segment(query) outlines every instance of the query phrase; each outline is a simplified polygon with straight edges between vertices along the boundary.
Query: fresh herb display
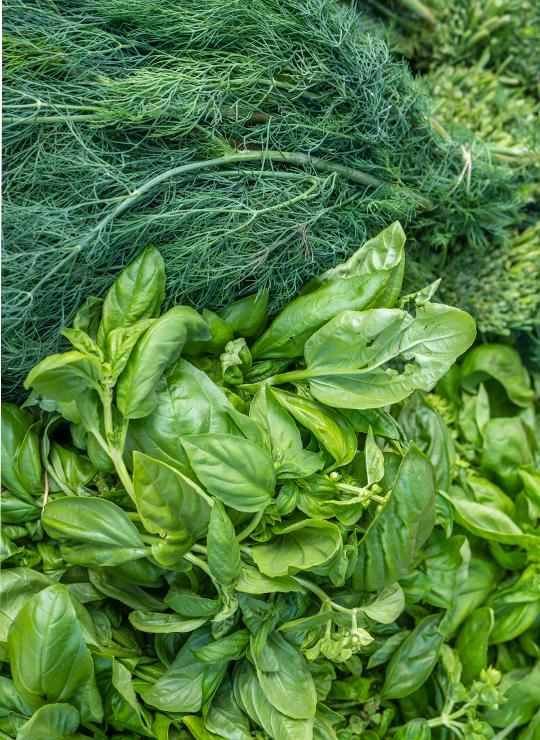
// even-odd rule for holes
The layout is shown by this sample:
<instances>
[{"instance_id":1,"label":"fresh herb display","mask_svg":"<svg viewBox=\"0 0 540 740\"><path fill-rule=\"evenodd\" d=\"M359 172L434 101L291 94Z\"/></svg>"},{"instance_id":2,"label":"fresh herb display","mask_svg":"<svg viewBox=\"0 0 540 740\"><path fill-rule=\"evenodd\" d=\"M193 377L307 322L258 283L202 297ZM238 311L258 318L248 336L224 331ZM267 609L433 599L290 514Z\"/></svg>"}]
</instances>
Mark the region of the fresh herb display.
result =
<instances>
[{"instance_id":1,"label":"fresh herb display","mask_svg":"<svg viewBox=\"0 0 540 740\"><path fill-rule=\"evenodd\" d=\"M3 385L7 400L22 402L24 377L41 358L62 350L58 331L71 320L87 294L103 298L113 279L151 242L164 257L167 274L166 309L179 303L217 311L237 299L268 288L273 317L310 277L349 258L363 241L398 219L409 228L409 249L419 262L443 254L465 239L472 250L485 250L491 236L505 237L524 199L518 191L519 172L478 145L469 177L463 177L462 140L444 135L432 123L429 103L421 84L382 42L356 26L357 10L326 0L182 0L85 2L83 6L66 0L9 1L4 13L4 196Z\"/></svg>"},{"instance_id":2,"label":"fresh herb display","mask_svg":"<svg viewBox=\"0 0 540 740\"><path fill-rule=\"evenodd\" d=\"M215 314L178 305L159 316L165 288L164 260L149 246L118 278L102 303L89 297L65 333L75 349L46 358L29 373L25 386L33 391L23 407L3 404L2 467L2 658L7 661L1 679L2 732L20 738L73 736L80 724L83 735L102 737L120 731L148 737L176 736L249 738L252 731L276 738L310 738L346 721L337 710L342 702L335 670L360 667L359 653L374 640L373 627L393 624L404 608L404 592L398 582L417 561L436 521L435 466L385 409L410 397L416 389L431 390L475 339L475 325L466 312L429 301L437 285L398 301L404 261L404 234L398 222L367 243L345 263L319 276L267 326L266 295L248 297ZM428 618L428 635L436 634L439 618ZM360 689L345 681L352 698Z\"/></svg>"}]
</instances>

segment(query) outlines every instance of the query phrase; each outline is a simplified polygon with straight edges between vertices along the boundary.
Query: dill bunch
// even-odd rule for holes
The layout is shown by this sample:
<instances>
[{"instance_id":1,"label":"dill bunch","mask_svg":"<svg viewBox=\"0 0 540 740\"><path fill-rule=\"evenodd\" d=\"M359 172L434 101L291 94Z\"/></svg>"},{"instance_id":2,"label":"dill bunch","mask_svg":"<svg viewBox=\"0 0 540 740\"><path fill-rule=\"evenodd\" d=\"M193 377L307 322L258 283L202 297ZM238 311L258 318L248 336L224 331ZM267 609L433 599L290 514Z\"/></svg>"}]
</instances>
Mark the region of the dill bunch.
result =
<instances>
[{"instance_id":1,"label":"dill bunch","mask_svg":"<svg viewBox=\"0 0 540 740\"><path fill-rule=\"evenodd\" d=\"M516 172L477 141L470 178L463 179L462 140L442 135L431 126L429 102L404 62L396 61L384 42L363 32L355 10L327 0L179 0L133 0L88 0L84 5L64 0L8 1L4 13L4 282L3 383L9 399L20 400L20 384L28 369L60 346L59 329L70 322L84 295L103 296L116 275L149 242L165 256L169 302L217 309L242 295L270 288L273 312L278 310L308 278L343 261L365 240L396 219L409 224L418 259L426 252L445 251L464 238L474 247L485 248L491 236L502 236L515 217L521 201L515 192Z\"/></svg>"}]
</instances>

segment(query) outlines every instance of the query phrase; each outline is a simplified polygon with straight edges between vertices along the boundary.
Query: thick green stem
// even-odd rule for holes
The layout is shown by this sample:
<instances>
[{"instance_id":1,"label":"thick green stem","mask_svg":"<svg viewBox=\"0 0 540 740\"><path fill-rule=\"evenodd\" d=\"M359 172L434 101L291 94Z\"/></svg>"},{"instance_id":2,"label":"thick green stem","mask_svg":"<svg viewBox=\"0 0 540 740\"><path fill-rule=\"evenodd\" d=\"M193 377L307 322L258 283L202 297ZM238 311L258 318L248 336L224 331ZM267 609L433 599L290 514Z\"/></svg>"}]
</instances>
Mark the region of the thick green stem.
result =
<instances>
[{"instance_id":1,"label":"thick green stem","mask_svg":"<svg viewBox=\"0 0 540 740\"><path fill-rule=\"evenodd\" d=\"M235 538L240 542L247 538L256 528L260 522L264 514L264 509L258 512L257 512L255 516L251 521Z\"/></svg>"}]
</instances>

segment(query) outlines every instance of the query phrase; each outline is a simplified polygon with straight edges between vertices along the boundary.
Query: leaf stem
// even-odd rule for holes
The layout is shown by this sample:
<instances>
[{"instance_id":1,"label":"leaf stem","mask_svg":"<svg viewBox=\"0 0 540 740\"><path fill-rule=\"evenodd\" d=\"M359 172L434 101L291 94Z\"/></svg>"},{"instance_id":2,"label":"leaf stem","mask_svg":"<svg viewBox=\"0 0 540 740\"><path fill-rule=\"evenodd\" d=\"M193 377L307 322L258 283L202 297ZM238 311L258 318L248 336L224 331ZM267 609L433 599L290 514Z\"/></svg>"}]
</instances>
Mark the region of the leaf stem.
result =
<instances>
[{"instance_id":1,"label":"leaf stem","mask_svg":"<svg viewBox=\"0 0 540 740\"><path fill-rule=\"evenodd\" d=\"M237 541L240 542L248 537L256 528L260 522L264 514L265 509L263 509L257 513L251 521L236 537Z\"/></svg>"}]
</instances>

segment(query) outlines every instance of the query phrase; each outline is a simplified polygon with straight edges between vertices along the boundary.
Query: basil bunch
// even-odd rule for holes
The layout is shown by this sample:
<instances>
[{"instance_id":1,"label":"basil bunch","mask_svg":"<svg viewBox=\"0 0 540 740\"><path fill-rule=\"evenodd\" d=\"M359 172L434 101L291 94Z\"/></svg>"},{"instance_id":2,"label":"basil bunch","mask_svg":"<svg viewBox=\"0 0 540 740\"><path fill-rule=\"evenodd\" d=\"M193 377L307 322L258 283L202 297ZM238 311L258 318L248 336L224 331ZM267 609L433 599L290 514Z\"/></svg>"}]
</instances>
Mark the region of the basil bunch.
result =
<instances>
[{"instance_id":1,"label":"basil bunch","mask_svg":"<svg viewBox=\"0 0 540 740\"><path fill-rule=\"evenodd\" d=\"M331 707L337 691L334 666L361 666L357 654L371 645L376 625L393 625L405 606L404 590L398 582L418 564L437 517L435 467L413 433L404 430L387 409L419 390L430 391L475 339L475 324L465 312L429 301L437 285L398 301L404 266L404 233L397 222L366 244L346 262L318 277L267 326L267 295L245 297L216 314L179 305L159 316L165 285L164 261L150 246L118 278L102 303L89 297L64 334L74 346L72 351L47 357L29 373L25 386L33 391L23 407L3 404L2 597L0 616L0 658L11 665L11 676L0 674L0 730L21 740L42 737L64 738L82 735L136 737L248 740L263 733L277 740L336 737L332 726L344 718ZM441 635L439 617L429 618L429 634ZM387 687L387 697L405 695Z\"/></svg>"},{"instance_id":2,"label":"basil bunch","mask_svg":"<svg viewBox=\"0 0 540 740\"><path fill-rule=\"evenodd\" d=\"M370 630L374 640L363 649L363 661L331 684L331 710L343 713L345 721L337 725L339 740L350 740L359 734L363 740L374 740L390 732L399 740L424 740L446 738L536 740L540 727L540 471L538 411L531 379L514 348L486 343L471 350L460 365L454 365L428 396L420 393L392 409L407 439L412 439L434 464L437 478L436 525L405 576L398 579L405 595L405 610L393 624L375 626ZM357 705L350 716L343 712L356 689Z\"/></svg>"}]
</instances>

